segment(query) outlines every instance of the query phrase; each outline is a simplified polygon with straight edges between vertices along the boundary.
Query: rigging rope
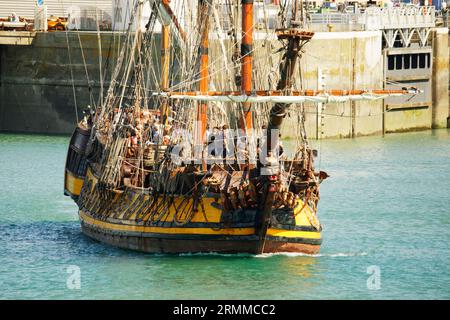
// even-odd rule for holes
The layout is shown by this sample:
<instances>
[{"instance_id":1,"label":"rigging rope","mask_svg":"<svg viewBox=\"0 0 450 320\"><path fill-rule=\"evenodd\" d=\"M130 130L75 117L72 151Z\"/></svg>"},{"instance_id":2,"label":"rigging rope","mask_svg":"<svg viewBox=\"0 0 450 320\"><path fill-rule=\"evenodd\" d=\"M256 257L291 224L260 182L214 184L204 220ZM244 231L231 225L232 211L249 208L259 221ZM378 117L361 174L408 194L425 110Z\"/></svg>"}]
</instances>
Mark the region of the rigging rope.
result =
<instances>
[{"instance_id":1,"label":"rigging rope","mask_svg":"<svg viewBox=\"0 0 450 320\"><path fill-rule=\"evenodd\" d=\"M69 65L71 78L73 95L74 100L74 104L76 121L75 123L78 124L79 119L78 112L78 108L76 94L75 83L73 71L72 60L70 46L68 35L68 31L67 30L65 31L67 47L68 51Z\"/></svg>"}]
</instances>

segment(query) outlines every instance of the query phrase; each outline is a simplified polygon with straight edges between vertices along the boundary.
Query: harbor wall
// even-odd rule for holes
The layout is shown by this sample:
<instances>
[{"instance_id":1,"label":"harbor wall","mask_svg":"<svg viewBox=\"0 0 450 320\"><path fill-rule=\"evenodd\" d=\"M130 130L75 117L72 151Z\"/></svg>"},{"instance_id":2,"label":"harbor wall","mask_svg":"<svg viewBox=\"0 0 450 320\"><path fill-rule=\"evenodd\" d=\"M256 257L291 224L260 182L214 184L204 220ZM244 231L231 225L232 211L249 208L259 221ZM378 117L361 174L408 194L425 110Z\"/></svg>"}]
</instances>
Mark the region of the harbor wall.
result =
<instances>
[{"instance_id":1,"label":"harbor wall","mask_svg":"<svg viewBox=\"0 0 450 320\"><path fill-rule=\"evenodd\" d=\"M0 45L0 131L67 134L72 131L77 118L81 119L82 111L88 105L94 105L97 101L100 87L99 76L99 46L96 32L61 32L59 33L36 33L30 45ZM384 103L380 101L351 102L340 104L328 104L324 106L306 105L306 124L308 136L312 138L340 138L382 134L390 132L445 127L449 115L448 96L448 39L442 31L433 31L433 85L427 94L433 97L433 104L427 111L401 110L396 112L393 118L386 117ZM380 31L365 31L363 32L332 32L316 33L312 41L306 45L301 62L301 82L304 89L332 88L341 89L359 89L384 88L384 61ZM117 55L118 36L104 31L101 35L101 48L102 70L106 75L110 75ZM295 136L298 129L298 117L292 108L282 132L285 137ZM219 45L211 40L211 52L220 50ZM385 130L391 123L396 125L390 130ZM269 50L254 54L267 54ZM107 77L104 87L109 85ZM420 116L410 116L413 112ZM87 73L89 77L89 84L86 78Z\"/></svg>"},{"instance_id":2,"label":"harbor wall","mask_svg":"<svg viewBox=\"0 0 450 320\"><path fill-rule=\"evenodd\" d=\"M59 33L37 33L31 46L0 45L0 131L27 132L36 133L65 134L69 133L74 129L74 125L82 116L82 112L87 106L97 102L100 87L99 62L99 47L96 33L88 33L63 32ZM103 68L106 74L110 74L114 59L116 58L115 43L118 39L109 34L101 36ZM69 55L68 44L71 50ZM89 82L86 75L89 74ZM106 82L105 87L110 83Z\"/></svg>"},{"instance_id":3,"label":"harbor wall","mask_svg":"<svg viewBox=\"0 0 450 320\"><path fill-rule=\"evenodd\" d=\"M381 31L366 31L364 32L349 32L317 33L313 41L307 45L302 62L302 69L305 70L303 83L306 89L360 89L383 88L383 61L381 53ZM344 138L356 136L382 134L382 111L383 105L381 100L377 101L370 101L349 102L336 104L316 105L309 104L305 106L306 110L306 126L309 137L314 138L329 138L333 137ZM283 132L285 136L293 136L292 129L296 121L295 117L287 120L288 124Z\"/></svg>"}]
</instances>

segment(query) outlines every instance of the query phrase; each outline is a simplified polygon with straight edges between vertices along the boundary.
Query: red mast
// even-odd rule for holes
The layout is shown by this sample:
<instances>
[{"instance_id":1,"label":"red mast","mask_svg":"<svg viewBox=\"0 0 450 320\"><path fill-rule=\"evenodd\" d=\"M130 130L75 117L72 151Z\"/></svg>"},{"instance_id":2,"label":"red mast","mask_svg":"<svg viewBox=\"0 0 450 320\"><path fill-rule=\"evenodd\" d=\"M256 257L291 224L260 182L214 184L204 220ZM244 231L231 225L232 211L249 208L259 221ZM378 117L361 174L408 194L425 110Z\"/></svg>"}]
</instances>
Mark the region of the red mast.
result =
<instances>
[{"instance_id":1,"label":"red mast","mask_svg":"<svg viewBox=\"0 0 450 320\"><path fill-rule=\"evenodd\" d=\"M208 39L209 33L209 12L210 0L199 0L199 10L198 21L202 28L201 39L201 43L199 51L200 57L200 74L199 91L202 93L206 93L208 89L208 81L209 73L208 66L209 60L208 53L209 43ZM207 117L207 102L202 102L198 104L197 113L197 121L201 123L201 128L199 128L199 143L203 144L205 136L206 131Z\"/></svg>"},{"instance_id":2,"label":"red mast","mask_svg":"<svg viewBox=\"0 0 450 320\"><path fill-rule=\"evenodd\" d=\"M170 57L170 25L162 25L161 34L161 82L160 86L162 90L167 90L169 87L169 79ZM168 119L170 114L169 109L168 101L164 100L161 107L161 123L165 125L168 124ZM163 4L168 6L171 0L163 0Z\"/></svg>"},{"instance_id":3,"label":"red mast","mask_svg":"<svg viewBox=\"0 0 450 320\"><path fill-rule=\"evenodd\" d=\"M242 0L242 32L241 55L241 88L243 92L252 92L252 80L253 58L252 49L253 51L253 0ZM252 120L251 104L247 103L243 103L244 117L242 125L244 130L249 129L253 127Z\"/></svg>"}]
</instances>

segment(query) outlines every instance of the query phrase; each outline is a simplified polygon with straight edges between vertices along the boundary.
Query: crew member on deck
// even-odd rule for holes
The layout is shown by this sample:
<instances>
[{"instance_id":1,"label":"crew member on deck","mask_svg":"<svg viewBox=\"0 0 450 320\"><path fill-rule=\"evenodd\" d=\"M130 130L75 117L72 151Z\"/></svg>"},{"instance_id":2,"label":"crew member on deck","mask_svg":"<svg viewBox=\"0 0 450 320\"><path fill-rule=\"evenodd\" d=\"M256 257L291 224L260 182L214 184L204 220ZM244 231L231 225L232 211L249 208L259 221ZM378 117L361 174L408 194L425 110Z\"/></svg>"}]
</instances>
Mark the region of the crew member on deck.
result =
<instances>
[{"instance_id":1,"label":"crew member on deck","mask_svg":"<svg viewBox=\"0 0 450 320\"><path fill-rule=\"evenodd\" d=\"M11 18L11 22L20 22L20 21L19 17L16 15L17 14L13 12Z\"/></svg>"}]
</instances>

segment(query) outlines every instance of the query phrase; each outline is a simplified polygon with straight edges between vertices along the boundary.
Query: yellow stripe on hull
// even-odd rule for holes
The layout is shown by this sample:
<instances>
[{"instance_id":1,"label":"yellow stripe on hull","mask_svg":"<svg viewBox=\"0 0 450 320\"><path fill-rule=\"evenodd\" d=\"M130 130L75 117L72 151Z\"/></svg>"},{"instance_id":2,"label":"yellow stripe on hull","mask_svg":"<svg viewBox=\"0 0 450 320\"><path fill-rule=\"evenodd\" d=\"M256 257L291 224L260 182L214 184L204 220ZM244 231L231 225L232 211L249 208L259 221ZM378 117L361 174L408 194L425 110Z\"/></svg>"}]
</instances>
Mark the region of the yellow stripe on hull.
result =
<instances>
[{"instance_id":1,"label":"yellow stripe on hull","mask_svg":"<svg viewBox=\"0 0 450 320\"><path fill-rule=\"evenodd\" d=\"M79 215L81 220L85 223L107 230L127 232L153 233L160 234L174 234L197 235L220 235L243 236L255 235L255 228L228 228L217 230L209 228L164 227L145 226L121 224L113 223L97 220L80 210ZM269 236L291 238L316 239L321 239L321 235L320 232L301 231L290 231L278 229L273 229L269 228L267 234Z\"/></svg>"},{"instance_id":2,"label":"yellow stripe on hull","mask_svg":"<svg viewBox=\"0 0 450 320\"><path fill-rule=\"evenodd\" d=\"M321 239L321 232L303 231L284 230L278 229L273 229L269 228L267 232L268 237L269 236L280 237L292 238L296 238L317 239Z\"/></svg>"},{"instance_id":3,"label":"yellow stripe on hull","mask_svg":"<svg viewBox=\"0 0 450 320\"><path fill-rule=\"evenodd\" d=\"M194 228L172 227L157 227L149 226L129 225L106 222L94 219L82 211L79 212L80 219L84 222L104 229L118 231L138 232L145 233L170 234L188 234L192 235L196 234L203 235L226 235L241 236L252 235L256 232L254 228L227 228L223 229L215 230L211 228Z\"/></svg>"},{"instance_id":4,"label":"yellow stripe on hull","mask_svg":"<svg viewBox=\"0 0 450 320\"><path fill-rule=\"evenodd\" d=\"M79 196L81 192L84 181L85 180L76 176L72 173L66 169L65 174L65 189L73 196Z\"/></svg>"}]
</instances>

